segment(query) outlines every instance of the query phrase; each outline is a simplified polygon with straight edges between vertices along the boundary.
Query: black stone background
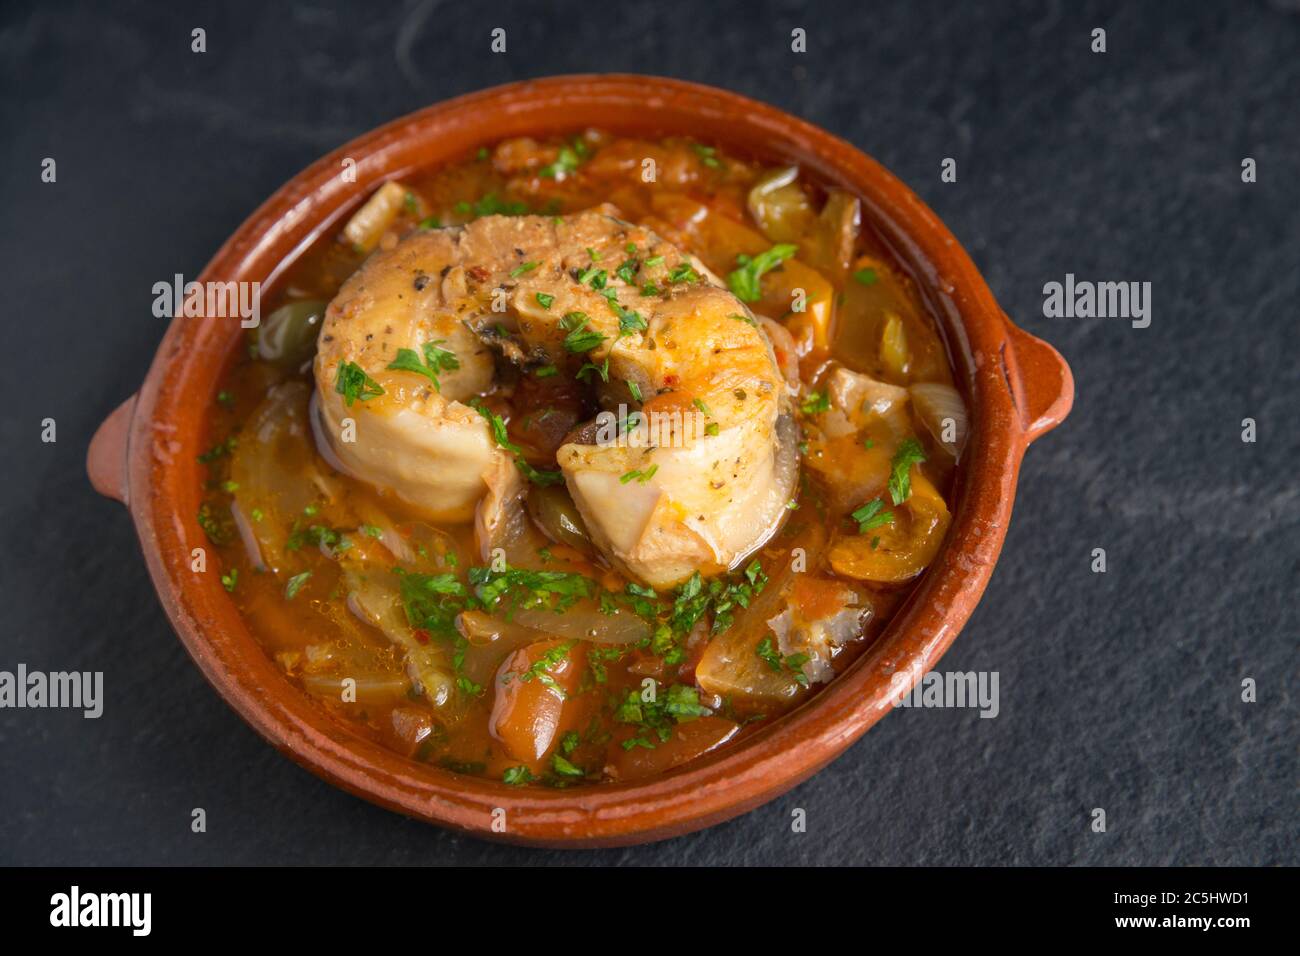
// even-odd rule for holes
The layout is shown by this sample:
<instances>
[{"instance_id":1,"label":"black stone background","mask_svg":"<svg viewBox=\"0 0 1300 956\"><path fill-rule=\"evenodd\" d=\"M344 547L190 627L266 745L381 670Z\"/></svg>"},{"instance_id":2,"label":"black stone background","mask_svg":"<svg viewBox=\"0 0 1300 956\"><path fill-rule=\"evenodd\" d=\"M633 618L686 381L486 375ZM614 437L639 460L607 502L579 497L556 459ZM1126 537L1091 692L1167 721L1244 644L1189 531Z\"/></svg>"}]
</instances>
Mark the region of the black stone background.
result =
<instances>
[{"instance_id":1,"label":"black stone background","mask_svg":"<svg viewBox=\"0 0 1300 956\"><path fill-rule=\"evenodd\" d=\"M1297 303L1300 287L1300 5L1293 1L1219 3L560 3L250 4L4 4L0 19L0 256L4 361L0 668L104 670L107 712L98 722L60 711L0 711L0 863L1089 864L1296 864L1297 427ZM1078 403L1068 423L1029 451L1007 545L986 596L941 667L1001 673L1001 716L985 721L969 710L901 711L889 716L829 768L772 804L711 830L651 846L596 852L542 852L478 842L391 814L328 786L267 747L210 689L175 638L154 597L126 511L91 492L82 461L95 425L140 384L164 327L150 313L154 281L197 273L227 235L284 180L356 134L424 105L509 80L579 71L637 71L705 81L773 103L849 139L890 167L937 211L974 257L1008 314L1066 354L1077 378ZM1153 324L1043 318L1042 285L1069 272L1086 279L1151 281ZM507 28L509 54L489 54L489 30ZM957 158L959 182L940 183L940 159ZM190 833L191 808L207 808L208 833ZM793 26L808 30L808 54L789 51ZM1090 30L1107 28L1108 53L1090 53ZM189 52L192 27L207 29L208 53ZM1107 549L1109 573L1090 573L1092 548ZM57 158L57 184L39 182L43 157ZM1091 808L1107 809L1108 833L1090 832ZM57 419L58 443L40 442L40 420ZM1244 416L1258 420L1258 443L1239 440ZM808 833L789 832L794 807L807 809ZM1259 182L1242 184L1240 161L1256 158ZM1258 681L1258 704L1239 700L1244 677Z\"/></svg>"}]
</instances>

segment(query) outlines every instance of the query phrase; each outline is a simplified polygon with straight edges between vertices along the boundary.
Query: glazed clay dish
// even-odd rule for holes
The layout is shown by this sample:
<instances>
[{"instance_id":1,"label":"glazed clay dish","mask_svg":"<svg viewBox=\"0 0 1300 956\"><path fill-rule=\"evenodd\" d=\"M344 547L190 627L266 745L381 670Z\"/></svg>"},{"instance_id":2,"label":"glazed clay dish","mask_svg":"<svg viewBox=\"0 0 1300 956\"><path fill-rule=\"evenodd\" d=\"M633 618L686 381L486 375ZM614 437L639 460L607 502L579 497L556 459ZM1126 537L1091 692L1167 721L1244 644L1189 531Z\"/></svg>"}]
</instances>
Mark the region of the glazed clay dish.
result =
<instances>
[{"instance_id":1,"label":"glazed clay dish","mask_svg":"<svg viewBox=\"0 0 1300 956\"><path fill-rule=\"evenodd\" d=\"M853 146L773 108L709 87L639 76L574 76L507 85L431 107L358 138L293 178L248 219L171 306L173 318L143 386L100 427L87 461L95 488L129 506L159 597L183 643L218 692L272 744L328 781L393 810L485 837L536 845L611 846L678 835L737 815L791 788L843 751L940 659L977 603L1000 553L1026 445L1061 421L1072 404L1073 379L1058 353L1010 323L954 237L909 190Z\"/></svg>"}]
</instances>

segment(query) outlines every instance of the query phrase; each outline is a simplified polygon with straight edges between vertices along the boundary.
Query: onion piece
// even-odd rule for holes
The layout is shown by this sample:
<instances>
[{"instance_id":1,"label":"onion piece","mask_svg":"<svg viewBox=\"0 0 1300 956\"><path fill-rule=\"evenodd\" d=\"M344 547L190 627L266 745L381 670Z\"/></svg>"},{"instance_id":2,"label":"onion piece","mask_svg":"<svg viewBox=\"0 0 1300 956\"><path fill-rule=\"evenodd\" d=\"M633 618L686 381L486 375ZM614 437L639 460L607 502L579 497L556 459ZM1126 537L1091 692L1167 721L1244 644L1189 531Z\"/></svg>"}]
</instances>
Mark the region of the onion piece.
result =
<instances>
[{"instance_id":1,"label":"onion piece","mask_svg":"<svg viewBox=\"0 0 1300 956\"><path fill-rule=\"evenodd\" d=\"M571 606L561 613L538 608L518 610L511 615L511 620L517 624L561 638L582 640L600 644L634 644L650 635L650 623L625 608L620 608L609 614L603 613L593 603L583 601Z\"/></svg>"},{"instance_id":2,"label":"onion piece","mask_svg":"<svg viewBox=\"0 0 1300 956\"><path fill-rule=\"evenodd\" d=\"M343 235L353 248L360 252L368 252L378 244L382 236L390 227L406 205L408 195L413 195L406 187L396 182L390 181L381 186L351 218L343 230Z\"/></svg>"},{"instance_id":3,"label":"onion piece","mask_svg":"<svg viewBox=\"0 0 1300 956\"><path fill-rule=\"evenodd\" d=\"M375 673L347 675L304 674L301 679L304 690L316 697L335 702L342 702L344 690L355 692L355 703L375 705L394 702L405 697L411 682L405 675L394 673ZM354 685L345 685L344 680L354 680Z\"/></svg>"},{"instance_id":4,"label":"onion piece","mask_svg":"<svg viewBox=\"0 0 1300 956\"><path fill-rule=\"evenodd\" d=\"M712 638L695 670L697 684L706 692L754 703L777 703L793 699L803 688L788 671L772 669L756 650L764 639L776 640L772 627L788 607L788 601L797 573L794 569L797 563L789 558L795 548L803 548L807 567L816 567L826 545L826 530L821 524L806 525L789 543L790 551L781 559L763 561L771 569L769 582L748 606L737 611L731 626Z\"/></svg>"},{"instance_id":5,"label":"onion piece","mask_svg":"<svg viewBox=\"0 0 1300 956\"><path fill-rule=\"evenodd\" d=\"M304 382L293 381L274 387L254 412L242 432L231 461L230 476L236 487L234 494L240 515L255 520L240 523L241 537L247 527L257 544L261 563L277 574L285 567L290 529L306 507L317 500L319 467L311 455L306 420L309 388Z\"/></svg>"},{"instance_id":6,"label":"onion piece","mask_svg":"<svg viewBox=\"0 0 1300 956\"><path fill-rule=\"evenodd\" d=\"M406 618L397 577L391 572L372 567L361 572L351 569L346 572L346 581L349 591L348 606L364 621L378 628L389 639L407 652L407 672L433 706L442 708L454 698L454 676L448 664L440 642L430 639L423 643L417 639Z\"/></svg>"},{"instance_id":7,"label":"onion piece","mask_svg":"<svg viewBox=\"0 0 1300 956\"><path fill-rule=\"evenodd\" d=\"M775 242L790 242L799 238L807 229L813 218L813 213L807 196L798 184L799 166L789 166L772 170L761 176L749 192L747 202L749 212L766 237Z\"/></svg>"},{"instance_id":8,"label":"onion piece","mask_svg":"<svg viewBox=\"0 0 1300 956\"><path fill-rule=\"evenodd\" d=\"M955 460L963 450L969 429L968 414L962 397L953 386L940 383L921 383L911 386L910 391L917 417L935 439Z\"/></svg>"},{"instance_id":9,"label":"onion piece","mask_svg":"<svg viewBox=\"0 0 1300 956\"><path fill-rule=\"evenodd\" d=\"M911 356L902 317L894 313L886 313L880 344L880 360L885 370L898 380L905 380L911 366Z\"/></svg>"},{"instance_id":10,"label":"onion piece","mask_svg":"<svg viewBox=\"0 0 1300 956\"><path fill-rule=\"evenodd\" d=\"M250 523L243 513L237 500L231 502L230 509L234 523L251 567L258 571L266 571L266 566L262 558L261 551L257 537Z\"/></svg>"},{"instance_id":11,"label":"onion piece","mask_svg":"<svg viewBox=\"0 0 1300 956\"><path fill-rule=\"evenodd\" d=\"M832 189L823 208L812 226L807 240L801 247L801 255L806 261L836 282L842 282L849 271L861 224L861 204L858 198L842 190Z\"/></svg>"}]
</instances>

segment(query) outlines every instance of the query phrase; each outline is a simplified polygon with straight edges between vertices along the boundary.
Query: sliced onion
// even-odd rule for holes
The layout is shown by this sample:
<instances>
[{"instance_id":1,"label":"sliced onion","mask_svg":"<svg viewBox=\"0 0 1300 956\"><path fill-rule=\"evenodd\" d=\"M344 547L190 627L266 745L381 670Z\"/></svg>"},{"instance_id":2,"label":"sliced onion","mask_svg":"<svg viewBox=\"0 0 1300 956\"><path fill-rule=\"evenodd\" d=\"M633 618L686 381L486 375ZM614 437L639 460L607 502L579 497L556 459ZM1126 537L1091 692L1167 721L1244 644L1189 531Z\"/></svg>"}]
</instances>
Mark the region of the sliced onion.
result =
<instances>
[{"instance_id":1,"label":"sliced onion","mask_svg":"<svg viewBox=\"0 0 1300 956\"><path fill-rule=\"evenodd\" d=\"M241 434L231 460L231 478L237 486L234 495L240 516L251 518L260 513L260 520L240 523L241 537L247 527L256 542L261 564L277 572L284 566L288 537L293 523L317 497L317 466L311 452L306 423L308 385L294 381L274 387L254 412Z\"/></svg>"},{"instance_id":2,"label":"sliced onion","mask_svg":"<svg viewBox=\"0 0 1300 956\"><path fill-rule=\"evenodd\" d=\"M231 514L246 554L250 564L255 570L262 571L266 569L262 557L259 543L251 524L244 515L237 500L231 503Z\"/></svg>"},{"instance_id":3,"label":"sliced onion","mask_svg":"<svg viewBox=\"0 0 1300 956\"><path fill-rule=\"evenodd\" d=\"M560 613L539 608L516 611L510 618L516 623L559 638L583 640L601 644L631 644L642 640L650 634L650 623L622 607L611 614L603 613L591 602L581 602Z\"/></svg>"},{"instance_id":4,"label":"sliced onion","mask_svg":"<svg viewBox=\"0 0 1300 956\"><path fill-rule=\"evenodd\" d=\"M873 416L885 419L894 429L895 423L903 424L908 393L905 389L841 367L834 370L829 377L827 387L831 410L822 416L821 429L829 438L838 438L856 432Z\"/></svg>"},{"instance_id":5,"label":"sliced onion","mask_svg":"<svg viewBox=\"0 0 1300 956\"><path fill-rule=\"evenodd\" d=\"M342 702L344 690L354 691L356 704L381 704L391 702L404 697L410 685L410 679L399 673L376 673L372 674L338 675L306 674L301 678L304 689L314 696L335 702ZM351 678L356 685L345 685L343 681Z\"/></svg>"},{"instance_id":6,"label":"sliced onion","mask_svg":"<svg viewBox=\"0 0 1300 956\"><path fill-rule=\"evenodd\" d=\"M793 620L788 612L788 597L794 581L796 561L788 560L794 548L802 548L808 567L816 567L827 541L824 526L815 523L806 526L788 544L791 551L774 561L765 560L763 565L769 569L770 579L762 591L748 606L737 611L731 626L711 640L696 668L696 680L705 692L761 703L785 701L797 695L802 688L787 671L773 670L757 653L757 646L766 638L774 638L773 627L787 630Z\"/></svg>"},{"instance_id":7,"label":"sliced onion","mask_svg":"<svg viewBox=\"0 0 1300 956\"><path fill-rule=\"evenodd\" d=\"M368 252L377 245L384 232L391 226L403 209L410 191L403 185L390 181L381 186L352 217L343 230L343 235L353 248L361 252Z\"/></svg>"},{"instance_id":8,"label":"sliced onion","mask_svg":"<svg viewBox=\"0 0 1300 956\"><path fill-rule=\"evenodd\" d=\"M858 198L841 190L833 189L829 193L826 203L812 227L808 240L801 248L801 256L810 264L837 282L842 281L849 270L861 223L861 204Z\"/></svg>"},{"instance_id":9,"label":"sliced onion","mask_svg":"<svg viewBox=\"0 0 1300 956\"><path fill-rule=\"evenodd\" d=\"M431 704L440 708L453 699L454 678L441 645L432 638L423 643L417 639L405 616L397 577L391 572L372 567L360 572L350 569L345 573L349 592L348 605L360 619L378 628L388 639L407 651L407 671Z\"/></svg>"},{"instance_id":10,"label":"sliced onion","mask_svg":"<svg viewBox=\"0 0 1300 956\"><path fill-rule=\"evenodd\" d=\"M967 411L962 396L951 386L940 383L923 383L911 386L910 391L916 412L922 423L940 445L956 460L964 446L969 428Z\"/></svg>"},{"instance_id":11,"label":"sliced onion","mask_svg":"<svg viewBox=\"0 0 1300 956\"><path fill-rule=\"evenodd\" d=\"M797 239L805 232L813 217L811 206L806 195L797 183L799 171L797 165L772 170L760 177L748 194L748 208L753 218L767 238L775 242L788 242Z\"/></svg>"}]
</instances>

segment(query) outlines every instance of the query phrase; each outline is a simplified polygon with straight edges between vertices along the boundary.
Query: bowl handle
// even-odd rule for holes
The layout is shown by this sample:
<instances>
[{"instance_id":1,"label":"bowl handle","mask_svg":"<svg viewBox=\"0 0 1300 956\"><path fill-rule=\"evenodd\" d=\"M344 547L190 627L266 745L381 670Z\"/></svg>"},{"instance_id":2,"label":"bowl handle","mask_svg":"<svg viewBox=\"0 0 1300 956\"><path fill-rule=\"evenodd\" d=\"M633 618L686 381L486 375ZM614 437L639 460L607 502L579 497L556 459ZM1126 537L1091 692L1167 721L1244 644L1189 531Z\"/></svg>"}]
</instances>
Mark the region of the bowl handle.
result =
<instances>
[{"instance_id":1,"label":"bowl handle","mask_svg":"<svg viewBox=\"0 0 1300 956\"><path fill-rule=\"evenodd\" d=\"M128 505L128 465L127 452L129 431L137 396L132 395L108 416L95 432L88 450L86 463L91 485L102 495Z\"/></svg>"},{"instance_id":2,"label":"bowl handle","mask_svg":"<svg viewBox=\"0 0 1300 956\"><path fill-rule=\"evenodd\" d=\"M1048 343L1020 329L1007 318L1009 344L1013 354L1014 372L1007 370L1009 381L1013 376L1018 380L1020 394L1016 395L1013 386L1013 399L1017 400L1026 441L1031 442L1060 424L1070 412L1074 398L1074 379L1068 364L1058 351Z\"/></svg>"}]
</instances>

